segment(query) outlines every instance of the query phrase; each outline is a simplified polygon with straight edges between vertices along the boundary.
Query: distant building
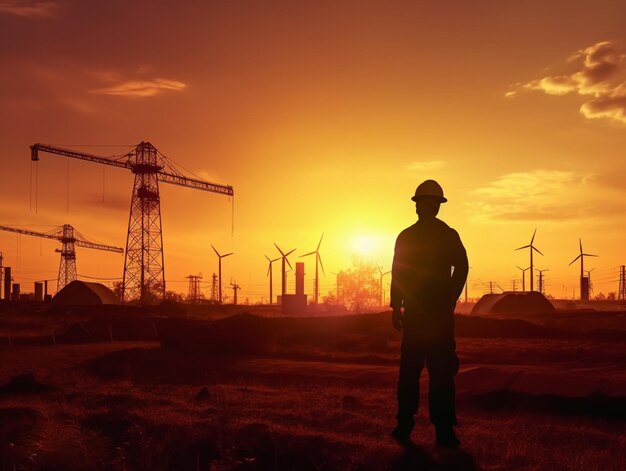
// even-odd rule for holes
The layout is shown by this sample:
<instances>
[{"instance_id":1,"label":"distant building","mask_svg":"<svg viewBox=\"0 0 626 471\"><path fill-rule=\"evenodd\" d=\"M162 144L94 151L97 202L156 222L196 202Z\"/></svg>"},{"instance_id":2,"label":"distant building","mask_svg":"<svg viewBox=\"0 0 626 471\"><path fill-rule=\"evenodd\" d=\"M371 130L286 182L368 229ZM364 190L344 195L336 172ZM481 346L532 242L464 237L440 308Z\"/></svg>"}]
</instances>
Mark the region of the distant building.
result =
<instances>
[{"instance_id":1,"label":"distant building","mask_svg":"<svg viewBox=\"0 0 626 471\"><path fill-rule=\"evenodd\" d=\"M528 291L526 292L506 292L499 294L486 294L475 305L471 312L472 315L489 315L496 314L500 315L517 314L528 314L549 313L556 312L556 309L544 295L536 291Z\"/></svg>"},{"instance_id":2,"label":"distant building","mask_svg":"<svg viewBox=\"0 0 626 471\"><path fill-rule=\"evenodd\" d=\"M69 283L52 298L52 304L58 306L81 306L111 304L118 304L119 302L115 294L103 284L87 282L76 280Z\"/></svg>"}]
</instances>

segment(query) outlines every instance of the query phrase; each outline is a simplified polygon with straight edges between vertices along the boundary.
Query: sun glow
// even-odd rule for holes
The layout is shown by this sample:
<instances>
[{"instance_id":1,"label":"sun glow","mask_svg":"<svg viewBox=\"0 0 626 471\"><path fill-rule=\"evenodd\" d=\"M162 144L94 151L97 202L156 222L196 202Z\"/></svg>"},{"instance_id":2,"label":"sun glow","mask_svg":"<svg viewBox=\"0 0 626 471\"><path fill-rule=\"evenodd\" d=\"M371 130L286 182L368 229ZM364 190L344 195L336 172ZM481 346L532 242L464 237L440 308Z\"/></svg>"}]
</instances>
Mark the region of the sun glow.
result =
<instances>
[{"instance_id":1,"label":"sun glow","mask_svg":"<svg viewBox=\"0 0 626 471\"><path fill-rule=\"evenodd\" d=\"M376 241L374 237L370 235L357 235L352 239L351 244L351 248L354 253L361 255L371 255L376 247Z\"/></svg>"}]
</instances>

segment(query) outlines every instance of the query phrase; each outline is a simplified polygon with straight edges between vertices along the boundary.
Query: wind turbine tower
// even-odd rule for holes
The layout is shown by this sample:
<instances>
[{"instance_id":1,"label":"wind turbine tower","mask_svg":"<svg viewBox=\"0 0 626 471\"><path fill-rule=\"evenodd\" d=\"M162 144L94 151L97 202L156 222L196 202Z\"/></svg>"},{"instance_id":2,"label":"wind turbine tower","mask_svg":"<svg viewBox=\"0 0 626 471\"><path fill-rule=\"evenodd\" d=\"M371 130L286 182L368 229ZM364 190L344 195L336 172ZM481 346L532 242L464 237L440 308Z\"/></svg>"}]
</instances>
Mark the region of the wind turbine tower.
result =
<instances>
[{"instance_id":1,"label":"wind turbine tower","mask_svg":"<svg viewBox=\"0 0 626 471\"><path fill-rule=\"evenodd\" d=\"M319 251L322 241L324 235L323 232L318 244L316 250L300 256L300 258L312 255L315 255L315 284L314 301L317 306L319 299L319 284L318 265L321 266L323 273L325 277L325 273Z\"/></svg>"},{"instance_id":2,"label":"wind turbine tower","mask_svg":"<svg viewBox=\"0 0 626 471\"><path fill-rule=\"evenodd\" d=\"M268 275L269 277L269 304L272 305L273 303L273 271L272 266L273 262L280 260L280 257L275 259L271 259L265 255L265 258L269 261L267 277Z\"/></svg>"},{"instance_id":3,"label":"wind turbine tower","mask_svg":"<svg viewBox=\"0 0 626 471\"><path fill-rule=\"evenodd\" d=\"M531 269L531 267L524 268L520 268L522 267L516 265L516 267L522 271L522 292L525 292L525 273L526 271Z\"/></svg>"},{"instance_id":4,"label":"wind turbine tower","mask_svg":"<svg viewBox=\"0 0 626 471\"><path fill-rule=\"evenodd\" d=\"M234 254L233 252L222 255L217 251L213 245L211 245L211 246L218 257L218 301L221 305L222 301L222 295L223 297L222 290L222 258L224 258Z\"/></svg>"},{"instance_id":5,"label":"wind turbine tower","mask_svg":"<svg viewBox=\"0 0 626 471\"><path fill-rule=\"evenodd\" d=\"M275 242L274 244L281 254L282 262L282 272L281 270L282 278L282 287L281 291L283 297L286 293L286 263L292 270L293 268L287 258L288 256L296 250L295 248L285 254L279 247Z\"/></svg>"},{"instance_id":6,"label":"wind turbine tower","mask_svg":"<svg viewBox=\"0 0 626 471\"><path fill-rule=\"evenodd\" d=\"M235 282L231 282L230 284L234 292L234 299L233 304L236 305L237 305L237 293L240 288L241 288L236 281Z\"/></svg>"},{"instance_id":7,"label":"wind turbine tower","mask_svg":"<svg viewBox=\"0 0 626 471\"><path fill-rule=\"evenodd\" d=\"M533 281L534 277L533 260L533 251L537 252L543 256L542 252L537 249L533 244L537 230L536 228L529 244L515 249L516 251L528 248L530 252L530 267L529 265L530 273L530 291L534 291L534 286Z\"/></svg>"},{"instance_id":8,"label":"wind turbine tower","mask_svg":"<svg viewBox=\"0 0 626 471\"><path fill-rule=\"evenodd\" d=\"M384 301L383 280L384 276L385 276L391 273L391 271L383 272L381 267L377 264L376 265L380 275L379 281L379 285L380 305L384 307L385 301Z\"/></svg>"},{"instance_id":9,"label":"wind turbine tower","mask_svg":"<svg viewBox=\"0 0 626 471\"><path fill-rule=\"evenodd\" d=\"M579 237L579 255L567 266L570 266L580 258L580 288L581 300L589 300L589 278L584 276L585 271L584 268L584 256L594 257L598 257L598 255L584 253L581 240Z\"/></svg>"}]
</instances>

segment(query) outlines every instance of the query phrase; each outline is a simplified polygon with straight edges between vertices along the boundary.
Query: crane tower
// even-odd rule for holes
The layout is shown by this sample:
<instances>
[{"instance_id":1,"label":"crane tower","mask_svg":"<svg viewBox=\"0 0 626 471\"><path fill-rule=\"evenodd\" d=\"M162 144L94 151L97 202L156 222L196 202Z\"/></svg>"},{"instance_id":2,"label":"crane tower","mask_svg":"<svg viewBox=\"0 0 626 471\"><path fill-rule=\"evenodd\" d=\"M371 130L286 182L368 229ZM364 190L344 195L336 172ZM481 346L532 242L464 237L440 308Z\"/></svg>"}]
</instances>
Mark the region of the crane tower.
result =
<instances>
[{"instance_id":1,"label":"crane tower","mask_svg":"<svg viewBox=\"0 0 626 471\"><path fill-rule=\"evenodd\" d=\"M164 300L165 288L164 261L159 189L159 181L172 184L230 196L234 196L233 186L216 184L185 176L163 155L150 142L141 142L131 151L117 159L89 154L46 144L35 144L31 146L31 160L39 161L39 152L45 152L91 162L123 168L131 171L135 176L131 199L124 268L122 301L131 301L150 302L154 296Z\"/></svg>"},{"instance_id":2,"label":"crane tower","mask_svg":"<svg viewBox=\"0 0 626 471\"><path fill-rule=\"evenodd\" d=\"M122 248L91 242L89 241L72 226L70 224L66 224L57 228L50 232L46 233L6 226L0 226L0 230L38 237L52 239L62 242L62 248L55 251L61 254L57 284L57 292L77 278L76 261L76 255L75 248L76 246L119 253L124 253Z\"/></svg>"}]
</instances>

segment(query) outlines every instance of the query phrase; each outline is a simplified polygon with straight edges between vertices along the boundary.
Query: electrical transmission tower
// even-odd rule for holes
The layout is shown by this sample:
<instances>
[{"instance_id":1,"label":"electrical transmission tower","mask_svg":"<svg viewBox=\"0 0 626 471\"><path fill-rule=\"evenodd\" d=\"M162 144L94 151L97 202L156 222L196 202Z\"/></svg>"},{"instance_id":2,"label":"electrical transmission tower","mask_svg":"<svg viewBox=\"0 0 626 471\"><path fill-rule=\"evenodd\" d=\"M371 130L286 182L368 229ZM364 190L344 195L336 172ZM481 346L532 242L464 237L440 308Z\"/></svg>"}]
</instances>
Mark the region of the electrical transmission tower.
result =
<instances>
[{"instance_id":1,"label":"electrical transmission tower","mask_svg":"<svg viewBox=\"0 0 626 471\"><path fill-rule=\"evenodd\" d=\"M191 302L198 302L203 297L200 288L200 281L202 278L202 274L197 275L190 275L186 277L189 281L189 288L188 293L187 300Z\"/></svg>"},{"instance_id":2,"label":"electrical transmission tower","mask_svg":"<svg viewBox=\"0 0 626 471\"><path fill-rule=\"evenodd\" d=\"M57 284L57 292L77 278L76 263L76 255L75 248L76 246L119 253L123 253L123 249L119 247L110 246L89 241L72 226L67 223L47 233L33 231L6 226L0 226L1 230L38 237L52 239L60 241L62 245L61 249L54 250L61 254Z\"/></svg>"},{"instance_id":3,"label":"electrical transmission tower","mask_svg":"<svg viewBox=\"0 0 626 471\"><path fill-rule=\"evenodd\" d=\"M622 301L626 300L626 266L624 265L623 264L620 268L619 288L618 289L618 300L622 300Z\"/></svg>"},{"instance_id":4,"label":"electrical transmission tower","mask_svg":"<svg viewBox=\"0 0 626 471\"><path fill-rule=\"evenodd\" d=\"M218 285L217 280L218 282L218 277L214 272L212 275L211 296L211 300L214 302L218 302Z\"/></svg>"},{"instance_id":5,"label":"electrical transmission tower","mask_svg":"<svg viewBox=\"0 0 626 471\"><path fill-rule=\"evenodd\" d=\"M167 183L229 196L235 196L231 186L212 183L184 176L174 165L149 142L141 142L131 151L117 158L103 157L49 145L35 144L31 146L31 160L39 161L39 151L130 170L135 176L131 201L124 268L122 301L132 301L149 302L156 297L164 300L165 290L163 243L160 205L159 182Z\"/></svg>"},{"instance_id":6,"label":"electrical transmission tower","mask_svg":"<svg viewBox=\"0 0 626 471\"><path fill-rule=\"evenodd\" d=\"M545 279L543 273L547 271L549 271L549 269L545 269L541 270L538 269L539 277L539 292L544 295L545 295Z\"/></svg>"}]
</instances>

